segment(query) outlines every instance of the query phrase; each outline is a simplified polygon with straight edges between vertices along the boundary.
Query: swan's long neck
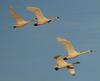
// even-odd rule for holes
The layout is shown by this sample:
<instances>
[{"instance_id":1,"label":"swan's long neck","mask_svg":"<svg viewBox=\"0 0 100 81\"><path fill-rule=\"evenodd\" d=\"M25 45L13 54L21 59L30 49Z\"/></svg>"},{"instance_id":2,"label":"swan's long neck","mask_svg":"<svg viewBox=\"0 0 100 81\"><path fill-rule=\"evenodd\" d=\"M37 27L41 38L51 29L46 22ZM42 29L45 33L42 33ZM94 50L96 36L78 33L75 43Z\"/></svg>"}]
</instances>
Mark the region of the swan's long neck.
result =
<instances>
[{"instance_id":1,"label":"swan's long neck","mask_svg":"<svg viewBox=\"0 0 100 81\"><path fill-rule=\"evenodd\" d=\"M52 17L47 19L54 21L58 19L59 19L58 15L57 17Z\"/></svg>"},{"instance_id":2,"label":"swan's long neck","mask_svg":"<svg viewBox=\"0 0 100 81\"><path fill-rule=\"evenodd\" d=\"M88 54L94 52L91 50L86 50L88 51L84 51L78 52L81 54Z\"/></svg>"}]
</instances>

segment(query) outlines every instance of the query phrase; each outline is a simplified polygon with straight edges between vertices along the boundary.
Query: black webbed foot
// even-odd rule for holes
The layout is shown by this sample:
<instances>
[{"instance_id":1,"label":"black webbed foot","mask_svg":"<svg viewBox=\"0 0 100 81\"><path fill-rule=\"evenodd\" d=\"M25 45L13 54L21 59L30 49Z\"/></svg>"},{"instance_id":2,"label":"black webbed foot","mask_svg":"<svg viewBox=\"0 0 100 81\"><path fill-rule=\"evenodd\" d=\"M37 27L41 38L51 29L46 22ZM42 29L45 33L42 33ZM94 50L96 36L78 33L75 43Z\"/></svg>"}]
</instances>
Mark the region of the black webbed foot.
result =
<instances>
[{"instance_id":1,"label":"black webbed foot","mask_svg":"<svg viewBox=\"0 0 100 81\"><path fill-rule=\"evenodd\" d=\"M49 20L48 23L49 23L53 20Z\"/></svg>"},{"instance_id":2,"label":"black webbed foot","mask_svg":"<svg viewBox=\"0 0 100 81\"><path fill-rule=\"evenodd\" d=\"M56 71L60 69L57 67L54 68Z\"/></svg>"},{"instance_id":3,"label":"black webbed foot","mask_svg":"<svg viewBox=\"0 0 100 81\"><path fill-rule=\"evenodd\" d=\"M36 24L35 22L34 26L38 26L37 22Z\"/></svg>"},{"instance_id":4,"label":"black webbed foot","mask_svg":"<svg viewBox=\"0 0 100 81\"><path fill-rule=\"evenodd\" d=\"M68 58L64 57L63 60L68 60Z\"/></svg>"},{"instance_id":5,"label":"black webbed foot","mask_svg":"<svg viewBox=\"0 0 100 81\"><path fill-rule=\"evenodd\" d=\"M13 29L17 28L15 27L17 26L13 26Z\"/></svg>"}]
</instances>

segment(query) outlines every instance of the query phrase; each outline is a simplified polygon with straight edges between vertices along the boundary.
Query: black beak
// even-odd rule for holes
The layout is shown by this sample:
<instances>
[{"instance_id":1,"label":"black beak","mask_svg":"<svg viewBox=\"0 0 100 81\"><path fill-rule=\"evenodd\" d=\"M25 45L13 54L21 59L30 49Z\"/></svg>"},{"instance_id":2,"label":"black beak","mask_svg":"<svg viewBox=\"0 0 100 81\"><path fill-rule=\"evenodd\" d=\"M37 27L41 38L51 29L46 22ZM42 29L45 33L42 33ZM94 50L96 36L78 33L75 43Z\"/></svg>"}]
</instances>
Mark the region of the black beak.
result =
<instances>
[{"instance_id":1,"label":"black beak","mask_svg":"<svg viewBox=\"0 0 100 81\"><path fill-rule=\"evenodd\" d=\"M59 19L59 16L57 16L57 19Z\"/></svg>"}]
</instances>

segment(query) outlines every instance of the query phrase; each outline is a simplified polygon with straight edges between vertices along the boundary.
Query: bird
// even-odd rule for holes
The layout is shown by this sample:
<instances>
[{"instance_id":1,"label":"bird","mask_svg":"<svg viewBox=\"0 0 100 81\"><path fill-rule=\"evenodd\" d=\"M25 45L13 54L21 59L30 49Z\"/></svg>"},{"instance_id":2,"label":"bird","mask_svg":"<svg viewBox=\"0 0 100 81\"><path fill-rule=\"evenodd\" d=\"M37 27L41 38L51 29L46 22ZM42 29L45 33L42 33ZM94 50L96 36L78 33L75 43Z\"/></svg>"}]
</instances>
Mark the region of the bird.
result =
<instances>
[{"instance_id":1,"label":"bird","mask_svg":"<svg viewBox=\"0 0 100 81\"><path fill-rule=\"evenodd\" d=\"M32 19L35 21L35 22L34 26L45 25L43 24L49 23L56 19L59 19L58 15L57 17L49 17L47 18L45 17L40 9L41 8L30 6L26 7L26 9L30 12L35 13L33 14L37 17Z\"/></svg>"},{"instance_id":2,"label":"bird","mask_svg":"<svg viewBox=\"0 0 100 81\"><path fill-rule=\"evenodd\" d=\"M10 11L11 15L16 22L17 23L13 26L14 30L16 28L20 28L24 26L33 22L33 20L26 20L19 15L13 8L10 4L8 8L9 8L9 13Z\"/></svg>"},{"instance_id":3,"label":"bird","mask_svg":"<svg viewBox=\"0 0 100 81\"><path fill-rule=\"evenodd\" d=\"M53 58L56 60L56 64L54 68L56 71L60 69L66 69L67 68L68 69L71 76L75 76L75 69L74 65L76 64L80 64L80 62L78 61L73 63L69 63L64 60L61 56L62 55L57 55Z\"/></svg>"},{"instance_id":4,"label":"bird","mask_svg":"<svg viewBox=\"0 0 100 81\"><path fill-rule=\"evenodd\" d=\"M69 55L66 55L63 59L65 60L72 59L84 54L89 54L93 52L93 50L88 50L77 52L74 48L71 42L71 41L68 40L63 37L58 37L56 38L58 42L62 44L65 48L68 54Z\"/></svg>"}]
</instances>

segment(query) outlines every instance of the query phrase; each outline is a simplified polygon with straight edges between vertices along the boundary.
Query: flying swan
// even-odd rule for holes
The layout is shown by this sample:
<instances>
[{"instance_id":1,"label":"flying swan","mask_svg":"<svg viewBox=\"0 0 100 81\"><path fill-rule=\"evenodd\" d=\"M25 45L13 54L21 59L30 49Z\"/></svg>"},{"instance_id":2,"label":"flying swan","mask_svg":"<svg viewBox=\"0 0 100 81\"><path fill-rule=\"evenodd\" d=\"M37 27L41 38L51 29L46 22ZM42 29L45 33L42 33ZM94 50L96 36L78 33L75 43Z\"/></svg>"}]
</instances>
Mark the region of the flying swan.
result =
<instances>
[{"instance_id":1,"label":"flying swan","mask_svg":"<svg viewBox=\"0 0 100 81\"><path fill-rule=\"evenodd\" d=\"M30 23L32 23L33 20L29 21L24 19L17 13L16 12L10 4L9 9L10 12L12 17L15 19L16 23L13 27L15 30L15 28L19 28L24 26Z\"/></svg>"},{"instance_id":2,"label":"flying swan","mask_svg":"<svg viewBox=\"0 0 100 81\"><path fill-rule=\"evenodd\" d=\"M56 37L57 41L63 45L64 45L64 46L68 53L68 55L64 57L64 60L75 58L83 54L88 54L94 52L91 50L81 51L79 52L75 51L74 47L72 45L71 41L67 40L62 37L57 37L57 39Z\"/></svg>"},{"instance_id":3,"label":"flying swan","mask_svg":"<svg viewBox=\"0 0 100 81\"><path fill-rule=\"evenodd\" d=\"M36 18L33 18L33 22L34 20L35 22L34 26L37 26L42 25L48 23L49 23L54 20L57 19L59 19L59 17L51 17L47 18L45 17L40 9L36 7L28 6L30 7L26 7L27 10L35 14Z\"/></svg>"}]
</instances>

